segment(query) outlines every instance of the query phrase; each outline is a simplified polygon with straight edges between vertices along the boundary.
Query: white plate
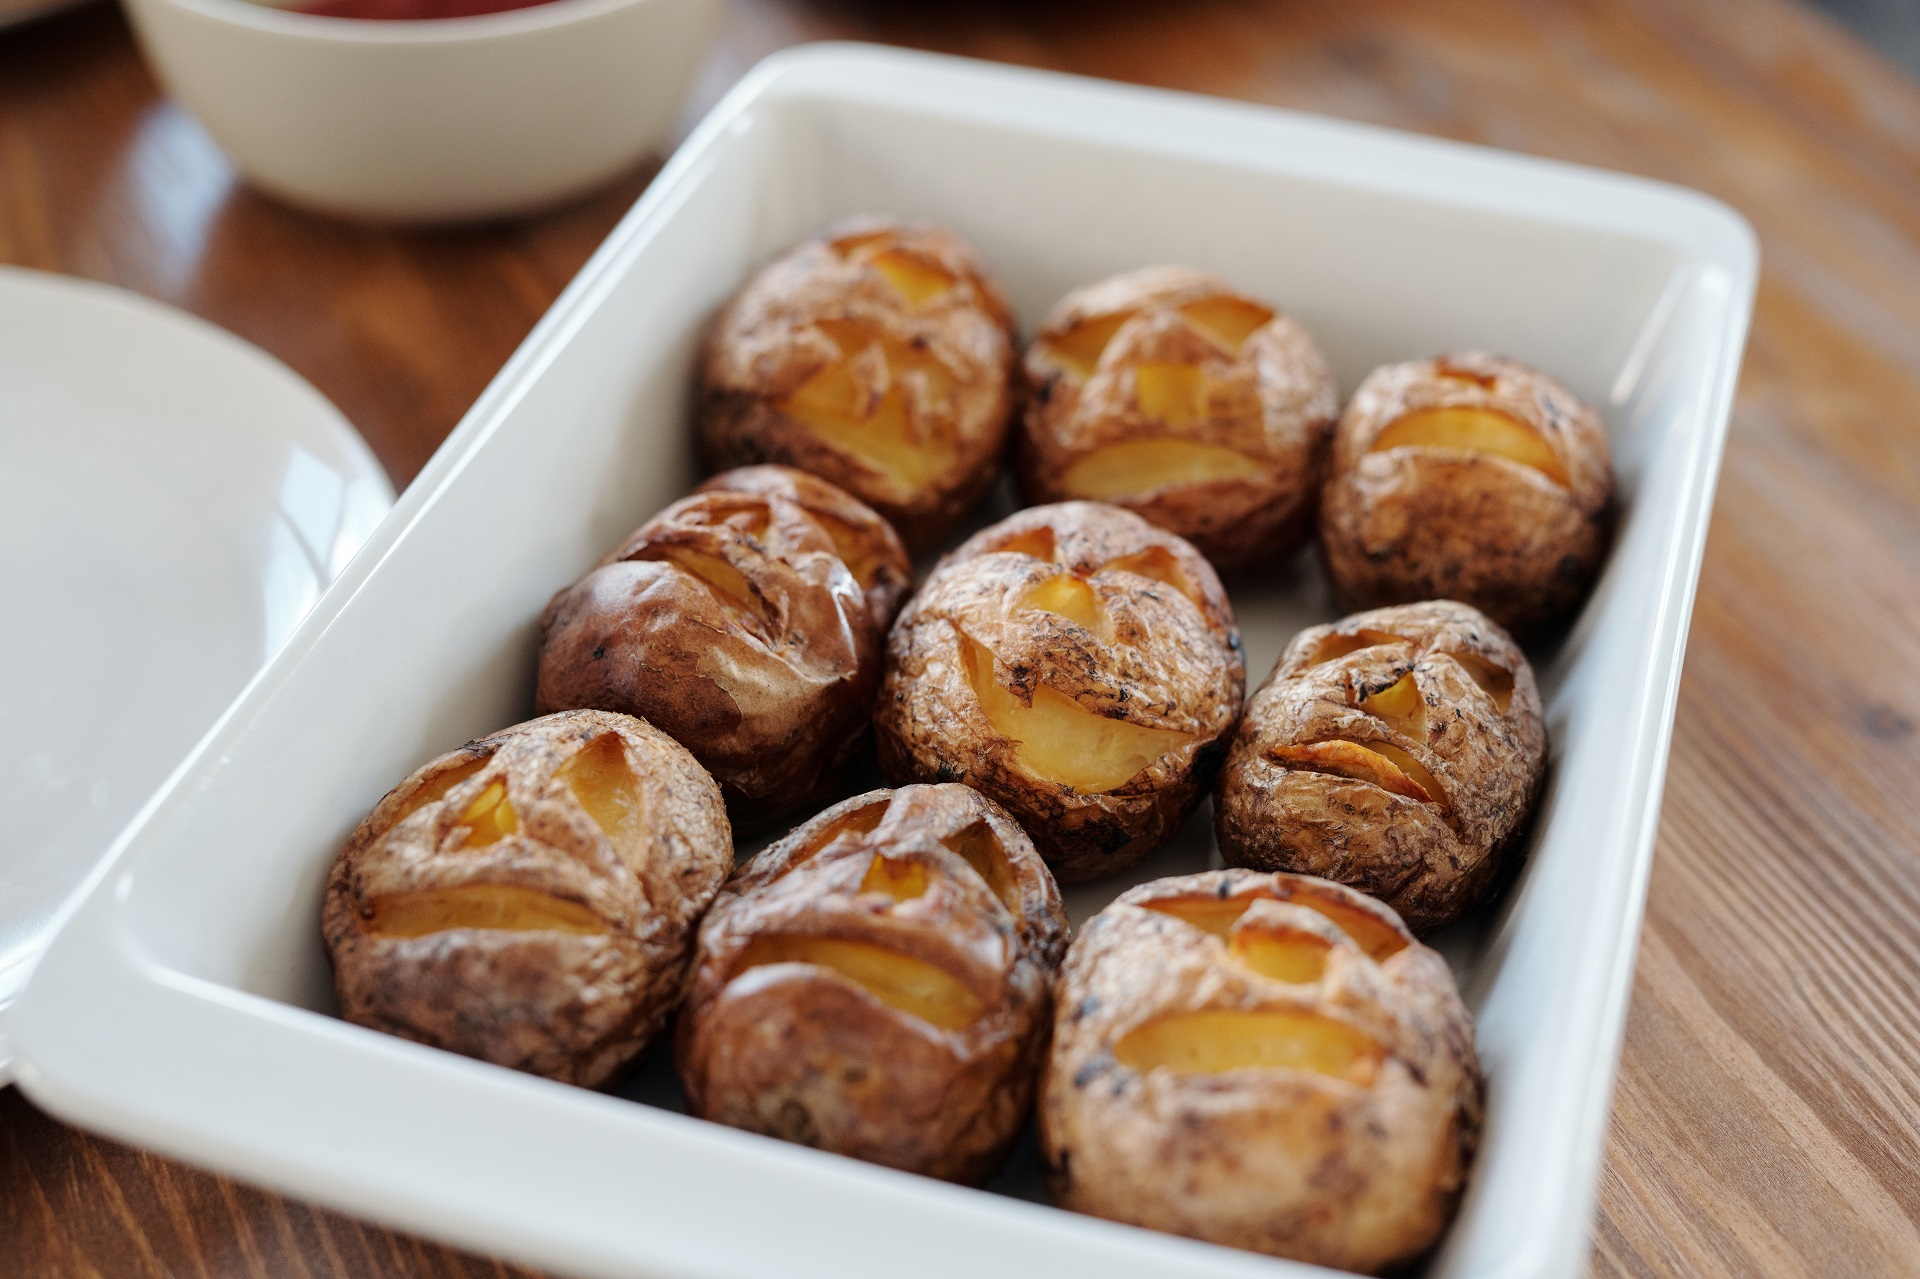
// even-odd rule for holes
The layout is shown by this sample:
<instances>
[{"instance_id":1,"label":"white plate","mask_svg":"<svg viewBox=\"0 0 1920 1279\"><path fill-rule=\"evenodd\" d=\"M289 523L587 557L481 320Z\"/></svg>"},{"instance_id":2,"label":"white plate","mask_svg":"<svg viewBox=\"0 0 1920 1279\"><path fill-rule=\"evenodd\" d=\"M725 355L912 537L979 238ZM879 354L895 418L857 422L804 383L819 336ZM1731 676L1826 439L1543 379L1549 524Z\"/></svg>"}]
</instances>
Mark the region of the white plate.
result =
<instances>
[{"instance_id":1,"label":"white plate","mask_svg":"<svg viewBox=\"0 0 1920 1279\"><path fill-rule=\"evenodd\" d=\"M0 1010L19 989L62 900L83 880L121 829L284 640L389 509L392 492L378 463L336 409L303 380L253 346L183 312L108 286L14 268L0 268L0 594L8 621L0 629L0 813ZM9 1053L0 1037L0 1081L6 1078Z\"/></svg>"},{"instance_id":2,"label":"white plate","mask_svg":"<svg viewBox=\"0 0 1920 1279\"><path fill-rule=\"evenodd\" d=\"M945 221L982 247L1028 326L1066 289L1117 270L1170 259L1213 269L1296 313L1322 338L1348 388L1377 361L1487 345L1555 370L1606 413L1621 475L1623 523L1605 575L1572 636L1542 663L1555 765L1524 877L1504 901L1446 939L1474 1007L1491 1087L1481 1162L1435 1274L1570 1275L1580 1270L1649 861L1687 619L1754 283L1755 243L1739 216L1700 195L1646 181L1271 110L897 51L819 45L774 58L739 86L688 142L484 395L345 578L134 830L43 960L15 1017L23 1086L56 1114L338 1208L565 1273L700 1276L1250 1275L1303 1272L1281 1263L893 1172L683 1117L658 1053L626 1092L652 1106L531 1078L338 1022L316 921L323 876L349 830L391 784L433 753L529 714L536 616L547 598L692 479L686 418L692 353L704 318L767 255L842 214L885 209ZM1236 596L1256 679L1292 629L1328 607L1309 566ZM1153 862L1162 873L1206 864L1205 819ZM1074 895L1082 913L1117 884Z\"/></svg>"}]
</instances>

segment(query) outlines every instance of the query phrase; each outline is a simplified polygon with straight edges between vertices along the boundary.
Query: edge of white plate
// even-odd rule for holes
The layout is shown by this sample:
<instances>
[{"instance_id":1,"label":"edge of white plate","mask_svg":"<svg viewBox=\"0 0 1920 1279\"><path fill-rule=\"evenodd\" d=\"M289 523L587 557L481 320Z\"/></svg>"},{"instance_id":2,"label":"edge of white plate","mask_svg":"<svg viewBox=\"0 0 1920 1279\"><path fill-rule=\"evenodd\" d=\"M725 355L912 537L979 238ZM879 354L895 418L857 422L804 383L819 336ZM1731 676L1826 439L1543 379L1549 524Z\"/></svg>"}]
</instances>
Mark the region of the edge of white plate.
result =
<instances>
[{"instance_id":1,"label":"edge of white plate","mask_svg":"<svg viewBox=\"0 0 1920 1279\"><path fill-rule=\"evenodd\" d=\"M373 483L390 513L398 498L382 464L344 413L306 379L271 353L202 317L162 301L100 281L0 263L0 287L15 284L84 296L92 303L133 313L224 350L228 357L253 363L285 386L290 397L306 401L319 430L331 436L358 478ZM0 996L0 1090L12 1084L15 1055L6 1028L7 1017L38 958L37 954L18 965L18 976L8 973L10 989ZM40 946L43 952L120 845L118 836L103 847L94 867L53 914ZM354 558L376 539L377 525L342 569L327 581L320 598L343 576ZM177 769L154 791L154 797L171 790ZM199 742L184 755L182 764L200 754ZM147 804L127 824L131 826L144 820ZM17 19L0 13L0 30ZM236 696L242 696L259 674L258 670ZM208 731L213 732L226 717L224 710ZM268 654L259 668L263 670L276 654Z\"/></svg>"}]
</instances>

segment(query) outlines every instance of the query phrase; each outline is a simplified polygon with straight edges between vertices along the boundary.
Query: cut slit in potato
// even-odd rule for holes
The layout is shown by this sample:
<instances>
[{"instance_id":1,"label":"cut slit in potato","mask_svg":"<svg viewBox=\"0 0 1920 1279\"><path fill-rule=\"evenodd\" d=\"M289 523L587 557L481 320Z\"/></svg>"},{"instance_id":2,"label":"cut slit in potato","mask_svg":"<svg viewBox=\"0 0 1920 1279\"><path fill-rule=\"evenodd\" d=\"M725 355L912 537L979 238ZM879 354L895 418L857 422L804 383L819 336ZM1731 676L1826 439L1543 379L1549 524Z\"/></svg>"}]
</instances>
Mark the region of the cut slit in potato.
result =
<instances>
[{"instance_id":1,"label":"cut slit in potato","mask_svg":"<svg viewBox=\"0 0 1920 1279\"><path fill-rule=\"evenodd\" d=\"M1141 413L1148 420L1174 427L1191 427L1206 421L1209 416L1209 380L1202 368L1193 364L1157 362L1142 362L1134 367L1136 399Z\"/></svg>"},{"instance_id":2,"label":"cut slit in potato","mask_svg":"<svg viewBox=\"0 0 1920 1279\"><path fill-rule=\"evenodd\" d=\"M722 557L681 545L659 544L645 547L633 557L637 560L672 564L708 587L716 598L735 611L765 619L766 607L744 574Z\"/></svg>"},{"instance_id":3,"label":"cut slit in potato","mask_svg":"<svg viewBox=\"0 0 1920 1279\"><path fill-rule=\"evenodd\" d=\"M1570 481L1562 462L1539 431L1506 414L1492 410L1467 407L1416 410L1393 421L1376 438L1367 452L1378 452L1400 447L1425 447L1444 448L1501 457L1532 468L1564 488Z\"/></svg>"},{"instance_id":4,"label":"cut slit in potato","mask_svg":"<svg viewBox=\"0 0 1920 1279\"><path fill-rule=\"evenodd\" d=\"M1377 963L1405 948L1406 942L1395 930L1372 915L1337 899L1308 892L1298 892L1286 898L1260 896L1179 898L1141 903L1145 908L1173 917L1224 940L1230 937L1235 925L1254 902L1260 900L1281 900L1313 910L1326 918L1350 937Z\"/></svg>"},{"instance_id":5,"label":"cut slit in potato","mask_svg":"<svg viewBox=\"0 0 1920 1279\"><path fill-rule=\"evenodd\" d=\"M1489 660L1472 653L1447 653L1446 655L1459 664L1469 677L1494 702L1500 714L1505 714L1509 707L1514 687L1514 677L1511 671Z\"/></svg>"},{"instance_id":6,"label":"cut slit in potato","mask_svg":"<svg viewBox=\"0 0 1920 1279\"><path fill-rule=\"evenodd\" d=\"M1250 927L1243 925L1232 933L1229 950L1249 970L1272 979L1292 984L1316 984L1323 976L1332 942L1314 933L1293 927Z\"/></svg>"},{"instance_id":7,"label":"cut slit in potato","mask_svg":"<svg viewBox=\"0 0 1920 1279\"><path fill-rule=\"evenodd\" d=\"M1056 562L1056 545L1052 528L1043 525L1019 534L995 549L1000 553L1022 554L1048 562Z\"/></svg>"},{"instance_id":8,"label":"cut slit in potato","mask_svg":"<svg viewBox=\"0 0 1920 1279\"><path fill-rule=\"evenodd\" d=\"M1413 674L1410 670L1392 685L1374 692L1359 702L1359 708L1380 719L1407 736L1423 741L1427 735L1426 704Z\"/></svg>"},{"instance_id":9,"label":"cut slit in potato","mask_svg":"<svg viewBox=\"0 0 1920 1279\"><path fill-rule=\"evenodd\" d=\"M808 516L832 541L839 557L859 585L864 589L872 588L883 557L876 553L878 539L862 538L851 525L834 517L810 511Z\"/></svg>"},{"instance_id":10,"label":"cut slit in potato","mask_svg":"<svg viewBox=\"0 0 1920 1279\"><path fill-rule=\"evenodd\" d=\"M890 249L874 254L866 262L878 271L893 290L911 307L919 309L948 292L957 282L954 276L943 268L915 254L899 249Z\"/></svg>"},{"instance_id":11,"label":"cut slit in potato","mask_svg":"<svg viewBox=\"0 0 1920 1279\"><path fill-rule=\"evenodd\" d=\"M1274 318L1275 312L1269 308L1249 300L1229 295L1217 295L1187 303L1179 308L1181 314L1230 355L1237 355L1247 339Z\"/></svg>"},{"instance_id":12,"label":"cut slit in potato","mask_svg":"<svg viewBox=\"0 0 1920 1279\"><path fill-rule=\"evenodd\" d=\"M1091 377L1102 354L1120 328L1133 317L1133 312L1123 311L1117 313L1089 318L1080 322L1064 333L1048 342L1047 348L1056 361L1081 380Z\"/></svg>"},{"instance_id":13,"label":"cut slit in potato","mask_svg":"<svg viewBox=\"0 0 1920 1279\"><path fill-rule=\"evenodd\" d=\"M860 887L860 893L878 893L892 898L896 903L915 899L925 895L929 880L924 865L916 861L890 858L876 852Z\"/></svg>"},{"instance_id":14,"label":"cut slit in potato","mask_svg":"<svg viewBox=\"0 0 1920 1279\"><path fill-rule=\"evenodd\" d=\"M485 767L491 759L490 755L474 755L452 765L431 776L410 795L392 824L396 825L424 807L441 799L453 788Z\"/></svg>"},{"instance_id":15,"label":"cut slit in potato","mask_svg":"<svg viewBox=\"0 0 1920 1279\"><path fill-rule=\"evenodd\" d=\"M806 964L834 971L863 987L882 1003L944 1030L961 1030L975 1022L985 1007L962 983L938 967L902 953L868 943L832 938L801 936L761 936L748 944L734 975L772 964Z\"/></svg>"},{"instance_id":16,"label":"cut slit in potato","mask_svg":"<svg viewBox=\"0 0 1920 1279\"><path fill-rule=\"evenodd\" d=\"M618 734L607 732L591 740L560 768L558 776L623 858L638 857L646 842L646 811L637 779L628 762L624 743Z\"/></svg>"},{"instance_id":17,"label":"cut slit in potato","mask_svg":"<svg viewBox=\"0 0 1920 1279\"><path fill-rule=\"evenodd\" d=\"M1303 745L1278 747L1272 753L1274 759L1289 769L1340 776L1370 783L1390 792L1420 801L1444 805L1444 792L1428 770L1405 751L1384 742L1330 739Z\"/></svg>"},{"instance_id":18,"label":"cut slit in potato","mask_svg":"<svg viewBox=\"0 0 1920 1279\"><path fill-rule=\"evenodd\" d=\"M984 714L996 733L1014 743L1016 763L1033 776L1086 793L1106 792L1124 784L1166 753L1191 739L1191 734L1175 730L1147 727L1089 712L1071 698L1043 684L1035 686L1031 704L1024 704L994 678L992 653L962 632L959 637L967 677Z\"/></svg>"},{"instance_id":19,"label":"cut slit in potato","mask_svg":"<svg viewBox=\"0 0 1920 1279\"><path fill-rule=\"evenodd\" d=\"M1164 437L1125 441L1095 449L1071 465L1062 478L1063 489L1073 497L1102 500L1145 495L1172 486L1255 478L1264 472L1260 464L1235 449L1178 438Z\"/></svg>"},{"instance_id":20,"label":"cut slit in potato","mask_svg":"<svg viewBox=\"0 0 1920 1279\"><path fill-rule=\"evenodd\" d=\"M1027 593L1018 607L1049 612L1073 622L1091 632L1103 642L1110 642L1112 637L1111 621L1096 594L1086 582L1069 574L1061 574L1044 581Z\"/></svg>"},{"instance_id":21,"label":"cut slit in potato","mask_svg":"<svg viewBox=\"0 0 1920 1279\"><path fill-rule=\"evenodd\" d=\"M400 893L374 898L365 926L369 934L382 937L413 938L456 929L479 929L520 932L550 931L581 935L600 935L610 931L606 921L584 905L534 889L490 884L473 884Z\"/></svg>"},{"instance_id":22,"label":"cut slit in potato","mask_svg":"<svg viewBox=\"0 0 1920 1279\"><path fill-rule=\"evenodd\" d=\"M467 807L458 817L457 823L468 827L468 833L460 845L464 848L484 847L520 831L517 814L509 799L505 779L495 779Z\"/></svg>"},{"instance_id":23,"label":"cut slit in potato","mask_svg":"<svg viewBox=\"0 0 1920 1279\"><path fill-rule=\"evenodd\" d=\"M1142 551L1110 560L1101 566L1100 572L1126 572L1162 583L1172 588L1205 610L1205 597L1187 575L1172 552L1163 546L1152 546Z\"/></svg>"},{"instance_id":24,"label":"cut slit in potato","mask_svg":"<svg viewBox=\"0 0 1920 1279\"><path fill-rule=\"evenodd\" d=\"M779 406L782 412L823 440L879 472L905 497L945 472L955 459L951 444L943 440L922 438L910 418L908 383L919 382L925 400L944 400L952 390L952 378L938 361L904 343L884 339L849 321L822 321L818 327L842 349L842 358L809 378ZM877 360L884 374L873 367Z\"/></svg>"},{"instance_id":25,"label":"cut slit in potato","mask_svg":"<svg viewBox=\"0 0 1920 1279\"><path fill-rule=\"evenodd\" d=\"M1210 1010L1166 1015L1149 1021L1127 1033L1114 1046L1115 1059L1140 1074L1163 1068L1175 1074L1211 1074L1250 1068L1306 1071L1363 1085L1371 1084L1386 1054L1383 1045L1363 1031L1338 1020L1314 1013L1271 1010Z\"/></svg>"},{"instance_id":26,"label":"cut slit in potato","mask_svg":"<svg viewBox=\"0 0 1920 1279\"><path fill-rule=\"evenodd\" d=\"M1413 643L1406 637L1386 632L1363 629L1351 634L1336 633L1326 636L1316 647L1308 665L1317 666L1367 648L1392 644Z\"/></svg>"},{"instance_id":27,"label":"cut slit in potato","mask_svg":"<svg viewBox=\"0 0 1920 1279\"><path fill-rule=\"evenodd\" d=\"M947 848L963 859L1016 920L1023 916L1018 886L1014 882L1004 849L985 821L975 821L942 842Z\"/></svg>"}]
</instances>

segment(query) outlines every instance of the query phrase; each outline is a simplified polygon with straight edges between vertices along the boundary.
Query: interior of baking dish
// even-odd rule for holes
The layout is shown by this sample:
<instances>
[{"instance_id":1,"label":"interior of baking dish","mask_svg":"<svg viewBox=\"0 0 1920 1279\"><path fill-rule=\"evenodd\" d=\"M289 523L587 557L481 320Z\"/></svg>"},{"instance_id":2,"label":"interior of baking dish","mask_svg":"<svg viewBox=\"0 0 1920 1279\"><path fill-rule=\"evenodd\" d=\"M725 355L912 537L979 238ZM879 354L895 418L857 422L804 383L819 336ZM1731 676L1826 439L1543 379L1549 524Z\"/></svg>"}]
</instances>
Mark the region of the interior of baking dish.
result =
<instances>
[{"instance_id":1,"label":"interior of baking dish","mask_svg":"<svg viewBox=\"0 0 1920 1279\"><path fill-rule=\"evenodd\" d=\"M238 1072L306 1051L361 1094L485 1096L516 1124L544 1115L559 1151L652 1111L599 1097L583 1110L558 1087L374 1035L331 1018L330 978L316 923L323 875L348 833L391 784L433 754L530 715L536 618L547 597L696 479L687 425L691 360L703 322L757 263L837 217L874 210L938 220L975 242L1006 287L1026 330L1069 288L1141 264L1177 261L1216 272L1304 321L1331 356L1346 392L1375 364L1453 349L1492 348L1552 371L1606 415L1619 473L1622 521L1603 580L1568 638L1536 654L1552 737L1552 775L1519 883L1441 941L1479 1018L1490 1114L1474 1185L1436 1271L1479 1274L1508 1263L1553 1268L1573 1237L1581 1248L1642 895L1681 640L1745 305L1741 224L1706 201L1667 188L1343 126L1000 70L991 78L947 61L841 50L793 59L740 90L676 160L407 494L381 538L155 807L75 929L114 938L133 983L175 1000L152 1049L163 1063L196 1061L191 1034L256 1037L253 1056L201 1050L202 1079L172 1096L99 1097L107 1082L73 1065L57 1031L22 1036L40 1095L99 1126L354 1209L517 1255L594 1271L623 1256L671 1268L695 1215L643 1197L625 1225L660 1238L621 1254L621 1235L577 1228L561 1249L540 1221L371 1172L357 1177L351 1151L306 1152L291 1095L278 1102ZM828 1241L904 1176L753 1138L680 1121L631 1128L635 1161L647 1160L649 1133L711 1144L716 1167L746 1189L796 1168L838 1196L796 1226ZM1234 592L1254 687L1297 627L1336 616L1311 555ZM1213 855L1205 806L1178 840L1127 875L1071 890L1076 921L1134 882L1205 867ZM913 1202L942 1221L1041 1231L1026 1206L926 1183ZM659 1048L619 1096L672 1109L678 1092ZM231 1104L266 1136L195 1112L191 1092L223 1081ZM1169 1240L1169 1266L1279 1264ZM371 1122L344 1113L329 1131L371 1156L384 1150ZM403 1118L423 1144L452 1123L424 1099ZM1038 1197L1030 1148L992 1189ZM751 1265L732 1242L714 1241L701 1273ZM1141 1236L1048 1211L1082 1240ZM552 1157L494 1175L552 1183ZM511 1149L469 1133L482 1157L511 1162ZM107 979L72 959L75 989ZM837 1273L867 1273L852 1244ZM1013 1216L977 1218L983 1201Z\"/></svg>"}]
</instances>

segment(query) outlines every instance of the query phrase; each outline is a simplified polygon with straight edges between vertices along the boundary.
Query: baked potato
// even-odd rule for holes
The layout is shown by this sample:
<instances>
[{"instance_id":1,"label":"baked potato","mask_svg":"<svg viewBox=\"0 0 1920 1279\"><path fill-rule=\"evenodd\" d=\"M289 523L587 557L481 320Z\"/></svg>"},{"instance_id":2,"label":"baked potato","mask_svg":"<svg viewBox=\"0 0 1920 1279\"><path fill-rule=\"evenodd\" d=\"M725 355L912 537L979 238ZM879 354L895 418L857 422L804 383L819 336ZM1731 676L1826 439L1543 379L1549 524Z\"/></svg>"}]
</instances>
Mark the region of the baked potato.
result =
<instances>
[{"instance_id":1,"label":"baked potato","mask_svg":"<svg viewBox=\"0 0 1920 1279\"><path fill-rule=\"evenodd\" d=\"M1227 870L1154 881L1127 892L1083 927L1065 961L1057 992L1054 1036L1039 1107L1042 1154L1055 1203L1091 1215L1326 1266L1373 1273L1417 1257L1436 1241L1454 1212L1477 1146L1483 1098L1472 1024L1442 957L1415 941L1391 910L1359 893L1309 877Z\"/></svg>"},{"instance_id":2,"label":"baked potato","mask_svg":"<svg viewBox=\"0 0 1920 1279\"><path fill-rule=\"evenodd\" d=\"M1579 606L1594 581L1609 540L1614 481L1606 432L1599 416L1554 378L1513 360L1472 351L1375 369L1360 386L1338 425L1320 516L1321 541L1326 565L1342 607L1354 610L1430 598L1450 598L1472 604L1524 639L1550 628Z\"/></svg>"},{"instance_id":3,"label":"baked potato","mask_svg":"<svg viewBox=\"0 0 1920 1279\"><path fill-rule=\"evenodd\" d=\"M1298 634L1249 704L1219 779L1213 807L1217 842L1227 864L1316 875L1344 883L1385 901L1419 934L1441 927L1484 898L1517 854L1544 774L1547 740L1535 678L1523 653L1502 630L1474 608L1448 600L1376 609Z\"/></svg>"},{"instance_id":4,"label":"baked potato","mask_svg":"<svg viewBox=\"0 0 1920 1279\"><path fill-rule=\"evenodd\" d=\"M650 520L578 582L555 595L542 616L536 699L539 711L589 707L642 716L688 747L719 782L740 825L756 826L833 789L866 737L888 623L910 583L910 567L898 538L880 516L829 483L791 468L757 467L724 473Z\"/></svg>"},{"instance_id":5,"label":"baked potato","mask_svg":"<svg viewBox=\"0 0 1920 1279\"><path fill-rule=\"evenodd\" d=\"M1011 312L976 252L956 235L937 227L866 218L838 225L763 269L722 309L710 331L701 361L697 437L710 469L772 461L800 467L840 485L888 518L913 548L931 547L986 493L1000 466L1012 407L1013 323Z\"/></svg>"},{"instance_id":6,"label":"baked potato","mask_svg":"<svg viewBox=\"0 0 1920 1279\"><path fill-rule=\"evenodd\" d=\"M698 959L676 1037L678 1066L692 1114L925 1175L967 1183L982 1181L999 1166L1026 1120L1049 1029L1051 983L1067 938L1067 922L1055 883L1022 831L999 807L967 787L949 784L874 791L831 807L735 871L701 928Z\"/></svg>"},{"instance_id":7,"label":"baked potato","mask_svg":"<svg viewBox=\"0 0 1920 1279\"><path fill-rule=\"evenodd\" d=\"M880 765L891 781L965 781L1006 807L1022 825L1060 879L1077 880L1117 871L1172 837L1211 780L1242 706L1245 667L1230 604L1211 566L1183 540L1116 506L1074 501L1023 510L974 536L942 560L891 632L875 727Z\"/></svg>"},{"instance_id":8,"label":"baked potato","mask_svg":"<svg viewBox=\"0 0 1920 1279\"><path fill-rule=\"evenodd\" d=\"M733 857L730 831L719 789L690 753L663 733L629 715L573 710L517 725L436 758L389 792L354 832L329 874L321 925L343 1017L357 1024L563 1082L598 1088L612 1080L641 1053L677 1003L692 954L696 924L726 878Z\"/></svg>"},{"instance_id":9,"label":"baked potato","mask_svg":"<svg viewBox=\"0 0 1920 1279\"><path fill-rule=\"evenodd\" d=\"M1059 303L1025 352L1026 407L1016 446L1016 471L1028 502L1095 499L1124 507L1185 538L1223 571L1290 549L1311 531L1331 433L1341 405L1331 366L1301 325L1211 275L1166 265L1124 274L1074 292Z\"/></svg>"}]
</instances>

